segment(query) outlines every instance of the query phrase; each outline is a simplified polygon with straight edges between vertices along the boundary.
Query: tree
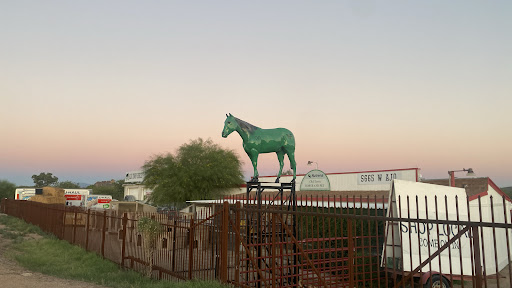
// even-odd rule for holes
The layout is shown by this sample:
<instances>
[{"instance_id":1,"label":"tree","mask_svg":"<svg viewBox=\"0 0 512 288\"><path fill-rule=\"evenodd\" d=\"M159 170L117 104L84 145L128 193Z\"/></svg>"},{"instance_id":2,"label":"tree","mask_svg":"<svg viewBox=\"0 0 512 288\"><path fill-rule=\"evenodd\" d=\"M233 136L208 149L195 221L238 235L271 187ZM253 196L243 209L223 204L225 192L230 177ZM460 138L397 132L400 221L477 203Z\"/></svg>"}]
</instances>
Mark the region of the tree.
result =
<instances>
[{"instance_id":1,"label":"tree","mask_svg":"<svg viewBox=\"0 0 512 288\"><path fill-rule=\"evenodd\" d=\"M147 217L143 217L138 220L137 227L138 231L143 235L144 239L144 248L146 253L146 259L148 263L148 267L146 273L147 276L151 278L152 275L153 265L154 252L157 247L157 239L159 234L163 232L162 226L159 222L153 219Z\"/></svg>"},{"instance_id":2,"label":"tree","mask_svg":"<svg viewBox=\"0 0 512 288\"><path fill-rule=\"evenodd\" d=\"M38 175L32 175L32 178L34 182L36 187L54 186L58 181L58 177L52 175L52 173L46 173L42 172Z\"/></svg>"},{"instance_id":3,"label":"tree","mask_svg":"<svg viewBox=\"0 0 512 288\"><path fill-rule=\"evenodd\" d=\"M92 185L88 187L88 188L93 190L93 194L100 195L111 195L113 199L119 200L123 200L124 196L124 190L123 183L124 185L124 180L119 180L114 183L114 184L106 186L98 186Z\"/></svg>"},{"instance_id":4,"label":"tree","mask_svg":"<svg viewBox=\"0 0 512 288\"><path fill-rule=\"evenodd\" d=\"M237 155L231 150L226 150L215 144L210 140L205 141L200 138L179 147L175 156L171 154L158 155L147 161L143 167L146 174L142 183L153 190L150 200L157 204L182 203L189 200L210 199L222 196L224 189L237 187L243 183L243 175L241 171L241 163Z\"/></svg>"},{"instance_id":5,"label":"tree","mask_svg":"<svg viewBox=\"0 0 512 288\"><path fill-rule=\"evenodd\" d=\"M1 180L0 183L0 200L4 198L14 199L16 185L6 180Z\"/></svg>"},{"instance_id":6,"label":"tree","mask_svg":"<svg viewBox=\"0 0 512 288\"><path fill-rule=\"evenodd\" d=\"M76 183L69 181L62 181L64 182L59 182L54 186L56 186L63 189L77 189L81 188L79 184L78 186L78 183Z\"/></svg>"},{"instance_id":7,"label":"tree","mask_svg":"<svg viewBox=\"0 0 512 288\"><path fill-rule=\"evenodd\" d=\"M507 195L512 198L512 186L510 187L501 187L500 190L501 190Z\"/></svg>"}]
</instances>

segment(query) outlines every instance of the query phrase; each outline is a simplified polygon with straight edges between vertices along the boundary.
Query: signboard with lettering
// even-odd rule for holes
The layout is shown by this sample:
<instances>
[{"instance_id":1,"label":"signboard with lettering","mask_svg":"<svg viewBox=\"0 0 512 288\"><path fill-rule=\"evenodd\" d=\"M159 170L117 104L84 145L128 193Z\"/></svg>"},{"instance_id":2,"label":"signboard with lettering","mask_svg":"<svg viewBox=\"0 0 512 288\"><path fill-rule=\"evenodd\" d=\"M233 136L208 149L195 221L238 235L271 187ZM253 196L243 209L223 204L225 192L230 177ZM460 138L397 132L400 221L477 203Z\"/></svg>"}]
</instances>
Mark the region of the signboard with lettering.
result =
<instances>
[{"instance_id":1,"label":"signboard with lettering","mask_svg":"<svg viewBox=\"0 0 512 288\"><path fill-rule=\"evenodd\" d=\"M87 198L86 202L86 206L89 208L97 208L110 209L111 207L112 196L110 195L89 195Z\"/></svg>"},{"instance_id":2,"label":"signboard with lettering","mask_svg":"<svg viewBox=\"0 0 512 288\"><path fill-rule=\"evenodd\" d=\"M66 205L71 206L84 206L85 204L85 199L90 192L90 190L86 189L64 189L64 195L66 199Z\"/></svg>"},{"instance_id":3,"label":"signboard with lettering","mask_svg":"<svg viewBox=\"0 0 512 288\"><path fill-rule=\"evenodd\" d=\"M387 217L406 218L410 215L415 221L410 221L387 222L385 230L386 239L382 256L386 255L386 266L391 267L397 263L401 263L402 271L412 271L421 264L420 259L426 260L435 253L441 247L447 243L458 234L466 226L455 224L435 224L427 222L427 219L449 220L454 221L468 221L468 211L466 203L466 194L465 189L446 186L442 186L410 181L394 180L390 192ZM445 274L452 273L458 275L462 273L471 275L471 253L470 236L467 232L462 234L457 240L449 245L449 249L444 250L425 267L421 270L422 272L439 271ZM459 215L455 214L451 208L456 207L458 202ZM442 263L455 263L457 264L439 266L439 256ZM462 268L459 262L462 261ZM384 256L382 260L384 265Z\"/></svg>"},{"instance_id":4,"label":"signboard with lettering","mask_svg":"<svg viewBox=\"0 0 512 288\"><path fill-rule=\"evenodd\" d=\"M329 178L327 176L323 171L315 169L308 172L303 178L301 182L300 189L302 191L331 191Z\"/></svg>"},{"instance_id":5,"label":"signboard with lettering","mask_svg":"<svg viewBox=\"0 0 512 288\"><path fill-rule=\"evenodd\" d=\"M380 172L374 172L358 173L357 177L358 185L376 185L381 184L390 183L395 179L402 179L402 175L400 171L384 171Z\"/></svg>"},{"instance_id":6,"label":"signboard with lettering","mask_svg":"<svg viewBox=\"0 0 512 288\"><path fill-rule=\"evenodd\" d=\"M125 179L125 183L141 183L144 179L144 172L142 171L133 171L127 173Z\"/></svg>"}]
</instances>

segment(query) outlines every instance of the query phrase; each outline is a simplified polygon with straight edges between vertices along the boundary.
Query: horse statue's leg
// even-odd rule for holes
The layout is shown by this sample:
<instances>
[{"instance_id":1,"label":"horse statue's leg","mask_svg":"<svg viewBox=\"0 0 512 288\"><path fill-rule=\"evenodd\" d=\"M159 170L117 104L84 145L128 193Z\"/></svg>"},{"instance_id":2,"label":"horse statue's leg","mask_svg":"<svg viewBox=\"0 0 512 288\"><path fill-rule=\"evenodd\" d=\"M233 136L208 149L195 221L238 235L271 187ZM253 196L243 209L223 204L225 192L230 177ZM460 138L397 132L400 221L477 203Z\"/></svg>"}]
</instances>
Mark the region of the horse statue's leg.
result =
<instances>
[{"instance_id":1,"label":"horse statue's leg","mask_svg":"<svg viewBox=\"0 0 512 288\"><path fill-rule=\"evenodd\" d=\"M258 182L258 178L259 176L257 168L257 162L259 154L258 152L253 150L254 151L247 152L248 155L251 160L252 165L253 165L254 172L253 176L254 175L249 182Z\"/></svg>"},{"instance_id":2,"label":"horse statue's leg","mask_svg":"<svg viewBox=\"0 0 512 288\"><path fill-rule=\"evenodd\" d=\"M280 150L276 152L280 166L279 173L278 171L277 180L276 178L275 183L279 183L280 178L282 173L282 171L284 164L284 151Z\"/></svg>"},{"instance_id":3,"label":"horse statue's leg","mask_svg":"<svg viewBox=\"0 0 512 288\"><path fill-rule=\"evenodd\" d=\"M296 176L296 163L294 155L294 152L289 152L287 153L290 163L290 165L293 171L293 180L290 182L295 182Z\"/></svg>"}]
</instances>

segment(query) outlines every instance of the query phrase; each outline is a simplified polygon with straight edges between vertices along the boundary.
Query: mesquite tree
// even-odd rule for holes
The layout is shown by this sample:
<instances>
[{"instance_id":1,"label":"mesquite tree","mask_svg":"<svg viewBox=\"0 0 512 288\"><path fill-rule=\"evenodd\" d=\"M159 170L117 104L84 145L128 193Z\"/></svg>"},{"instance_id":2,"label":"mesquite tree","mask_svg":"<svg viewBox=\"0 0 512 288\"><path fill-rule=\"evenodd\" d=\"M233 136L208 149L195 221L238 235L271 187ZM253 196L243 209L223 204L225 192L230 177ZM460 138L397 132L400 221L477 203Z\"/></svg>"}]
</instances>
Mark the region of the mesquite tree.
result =
<instances>
[{"instance_id":1,"label":"mesquite tree","mask_svg":"<svg viewBox=\"0 0 512 288\"><path fill-rule=\"evenodd\" d=\"M162 232L162 228L161 224L157 221L153 219L147 217L143 217L138 220L137 227L138 231L142 234L144 241L144 246L146 257L148 264L146 275L151 278L152 275L153 265L154 252L157 246L156 247L157 240L159 236Z\"/></svg>"}]
</instances>

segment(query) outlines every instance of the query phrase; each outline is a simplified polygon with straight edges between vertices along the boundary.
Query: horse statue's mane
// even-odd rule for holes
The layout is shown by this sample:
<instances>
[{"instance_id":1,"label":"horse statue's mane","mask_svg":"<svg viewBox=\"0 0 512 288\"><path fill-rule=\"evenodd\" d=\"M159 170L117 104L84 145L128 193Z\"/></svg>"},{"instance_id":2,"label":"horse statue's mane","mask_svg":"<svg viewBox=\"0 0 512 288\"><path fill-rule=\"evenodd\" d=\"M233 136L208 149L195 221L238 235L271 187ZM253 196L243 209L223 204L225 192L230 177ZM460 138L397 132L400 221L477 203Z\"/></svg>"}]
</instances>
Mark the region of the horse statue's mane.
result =
<instances>
[{"instance_id":1,"label":"horse statue's mane","mask_svg":"<svg viewBox=\"0 0 512 288\"><path fill-rule=\"evenodd\" d=\"M242 120L235 117L234 117L238 124L242 130L245 130L252 134L253 131L260 128L256 126Z\"/></svg>"}]
</instances>

